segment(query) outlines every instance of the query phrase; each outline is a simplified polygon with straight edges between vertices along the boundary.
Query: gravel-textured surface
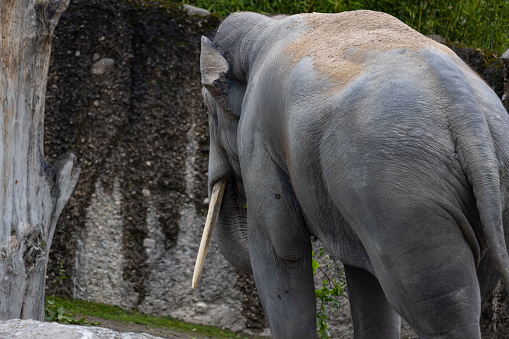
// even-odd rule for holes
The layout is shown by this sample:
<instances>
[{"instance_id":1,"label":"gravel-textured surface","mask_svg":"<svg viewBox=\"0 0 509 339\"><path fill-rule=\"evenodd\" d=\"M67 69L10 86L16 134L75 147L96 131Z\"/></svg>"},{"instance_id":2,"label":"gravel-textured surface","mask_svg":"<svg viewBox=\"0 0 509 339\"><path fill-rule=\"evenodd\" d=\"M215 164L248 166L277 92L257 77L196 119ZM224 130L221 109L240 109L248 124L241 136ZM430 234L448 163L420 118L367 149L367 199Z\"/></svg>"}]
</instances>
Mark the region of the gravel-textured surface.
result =
<instances>
[{"instance_id":1,"label":"gravel-textured surface","mask_svg":"<svg viewBox=\"0 0 509 339\"><path fill-rule=\"evenodd\" d=\"M200 42L202 34L210 36L220 20L212 16L199 16L194 9L187 7L185 12L178 4L158 1L92 0L72 0L56 28L49 74L46 113L45 155L51 159L67 151L75 152L82 170L78 184L59 221L51 249L46 292L120 306L126 309L136 308L145 313L241 331L261 332L267 327L251 276L239 272L226 262L213 242L201 280L196 291L191 288L192 274L207 210L208 119L203 103L199 68ZM58 280L63 275L69 278Z\"/></svg>"},{"instance_id":2,"label":"gravel-textured surface","mask_svg":"<svg viewBox=\"0 0 509 339\"><path fill-rule=\"evenodd\" d=\"M0 321L0 338L5 339L27 339L31 338L44 339L129 339L152 339L161 338L143 333L123 332L117 332L106 328L85 326L69 325L63 325L58 323L46 322L41 322L33 320L24 320L14 319L16 320Z\"/></svg>"}]
</instances>

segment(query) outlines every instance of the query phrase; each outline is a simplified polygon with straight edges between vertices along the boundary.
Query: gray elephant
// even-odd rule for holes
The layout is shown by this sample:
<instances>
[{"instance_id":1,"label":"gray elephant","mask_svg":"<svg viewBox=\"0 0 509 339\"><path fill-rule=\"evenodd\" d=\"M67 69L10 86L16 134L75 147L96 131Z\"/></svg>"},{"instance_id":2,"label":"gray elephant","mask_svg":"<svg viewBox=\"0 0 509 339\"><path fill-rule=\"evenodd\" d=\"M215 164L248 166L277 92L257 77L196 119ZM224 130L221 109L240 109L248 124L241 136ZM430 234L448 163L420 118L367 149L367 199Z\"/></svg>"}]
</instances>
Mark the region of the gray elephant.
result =
<instances>
[{"instance_id":1,"label":"gray elephant","mask_svg":"<svg viewBox=\"0 0 509 339\"><path fill-rule=\"evenodd\" d=\"M493 91L448 48L421 35L390 15L369 11L355 11L338 14L304 14L274 19L254 13L237 13L228 17L219 27L213 41L202 38L201 66L203 93L209 112L210 136L209 185L212 202L193 286L197 283L216 218L216 239L223 254L231 264L241 269L252 270L263 307L275 338L316 338L315 304L310 236L319 238L328 252L344 262L356 338L399 338L401 316L424 338L481 338L479 322L481 305L500 278L509 287L509 265L504 228L509 226L509 116Z\"/></svg>"}]
</instances>

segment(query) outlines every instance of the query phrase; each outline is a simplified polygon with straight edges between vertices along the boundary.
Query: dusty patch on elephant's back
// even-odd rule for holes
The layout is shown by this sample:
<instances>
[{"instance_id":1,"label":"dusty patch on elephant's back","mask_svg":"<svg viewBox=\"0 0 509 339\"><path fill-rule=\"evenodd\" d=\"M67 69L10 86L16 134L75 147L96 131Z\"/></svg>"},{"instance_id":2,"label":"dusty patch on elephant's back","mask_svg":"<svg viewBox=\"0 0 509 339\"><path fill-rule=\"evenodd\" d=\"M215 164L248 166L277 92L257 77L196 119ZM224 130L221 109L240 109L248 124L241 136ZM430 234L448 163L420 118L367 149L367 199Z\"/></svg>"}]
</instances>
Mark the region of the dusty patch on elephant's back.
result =
<instances>
[{"instance_id":1,"label":"dusty patch on elephant's back","mask_svg":"<svg viewBox=\"0 0 509 339\"><path fill-rule=\"evenodd\" d=\"M335 14L309 13L300 15L311 29L286 49L287 53L293 54L295 63L308 56L312 56L315 69L319 72L327 75L343 84L347 83L360 73L368 58L368 52L375 51L382 52L397 49L403 49L416 51L426 48L437 49L450 55L455 55L450 49L426 37L390 15L385 13L363 10Z\"/></svg>"}]
</instances>

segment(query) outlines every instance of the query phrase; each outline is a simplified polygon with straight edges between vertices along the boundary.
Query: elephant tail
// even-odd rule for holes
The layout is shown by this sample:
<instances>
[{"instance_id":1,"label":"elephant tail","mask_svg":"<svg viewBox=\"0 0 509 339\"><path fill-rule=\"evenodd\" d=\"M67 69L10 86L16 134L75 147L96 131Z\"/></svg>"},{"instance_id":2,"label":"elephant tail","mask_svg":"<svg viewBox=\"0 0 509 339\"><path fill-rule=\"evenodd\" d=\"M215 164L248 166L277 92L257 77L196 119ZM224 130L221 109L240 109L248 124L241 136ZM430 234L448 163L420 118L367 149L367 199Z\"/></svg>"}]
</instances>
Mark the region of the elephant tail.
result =
<instances>
[{"instance_id":1,"label":"elephant tail","mask_svg":"<svg viewBox=\"0 0 509 339\"><path fill-rule=\"evenodd\" d=\"M471 108L479 106L475 105L460 111L464 112L450 118L452 137L455 142L461 165L473 190L479 215L488 249L495 267L500 275L505 286L509 289L509 257L505 240L503 224L503 209L501 195L501 183L499 173L499 163L496 155L494 142L485 115L478 110Z\"/></svg>"}]
</instances>

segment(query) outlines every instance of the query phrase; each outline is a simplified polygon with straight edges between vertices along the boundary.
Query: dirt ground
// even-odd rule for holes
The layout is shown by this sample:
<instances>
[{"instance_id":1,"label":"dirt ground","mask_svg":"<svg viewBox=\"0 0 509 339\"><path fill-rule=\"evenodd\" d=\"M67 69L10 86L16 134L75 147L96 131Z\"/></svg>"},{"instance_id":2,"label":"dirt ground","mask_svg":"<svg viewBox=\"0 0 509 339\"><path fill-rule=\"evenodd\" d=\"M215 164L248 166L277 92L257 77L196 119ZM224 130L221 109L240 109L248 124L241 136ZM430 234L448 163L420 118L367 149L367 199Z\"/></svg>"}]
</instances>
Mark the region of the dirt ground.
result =
<instances>
[{"instance_id":1,"label":"dirt ground","mask_svg":"<svg viewBox=\"0 0 509 339\"><path fill-rule=\"evenodd\" d=\"M144 333L159 337L173 339L211 339L218 338L209 336L204 336L196 334L176 331L164 328L156 328L141 324L130 323L126 323L118 321L107 320L100 318L84 316L88 322L101 322L101 325L96 326L107 328L119 332L127 332ZM482 336L483 339L500 339L492 334L483 333ZM75 315L78 319L82 317L81 315Z\"/></svg>"}]
</instances>

